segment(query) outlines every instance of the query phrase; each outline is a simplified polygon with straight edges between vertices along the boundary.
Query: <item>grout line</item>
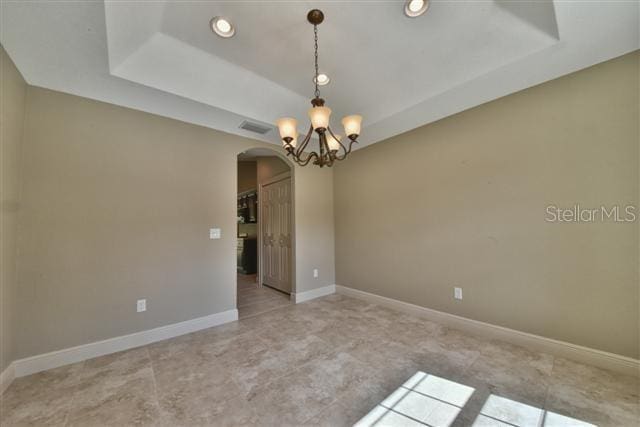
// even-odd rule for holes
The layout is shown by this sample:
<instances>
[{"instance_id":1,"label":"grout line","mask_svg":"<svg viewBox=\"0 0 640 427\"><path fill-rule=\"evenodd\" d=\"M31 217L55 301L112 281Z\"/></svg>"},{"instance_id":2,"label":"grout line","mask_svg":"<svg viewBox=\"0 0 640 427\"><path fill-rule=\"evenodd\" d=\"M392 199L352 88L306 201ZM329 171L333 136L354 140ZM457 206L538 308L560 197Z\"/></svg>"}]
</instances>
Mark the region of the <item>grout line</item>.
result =
<instances>
[{"instance_id":1,"label":"grout line","mask_svg":"<svg viewBox=\"0 0 640 427\"><path fill-rule=\"evenodd\" d=\"M411 416L395 410L392 408L388 408L384 406L380 405L382 407L386 409L391 412L393 412L407 418L412 420L428 427L434 427L427 423L415 418Z\"/></svg>"},{"instance_id":2,"label":"grout line","mask_svg":"<svg viewBox=\"0 0 640 427\"><path fill-rule=\"evenodd\" d=\"M511 423L507 421L502 420L494 417L490 415L485 414L479 411L478 416L482 415L483 416L499 422L502 423L506 424L513 427L521 427L519 426Z\"/></svg>"},{"instance_id":3,"label":"grout line","mask_svg":"<svg viewBox=\"0 0 640 427\"><path fill-rule=\"evenodd\" d=\"M441 399L421 392L414 389L410 389L402 385L398 388L402 388L410 392L414 392L415 393L431 399L436 400L447 405L455 407L459 409L462 409L463 407L457 405L447 401ZM467 385L463 384L461 384L465 386ZM469 387L471 386L466 386ZM388 408L391 409L393 408Z\"/></svg>"},{"instance_id":4,"label":"grout line","mask_svg":"<svg viewBox=\"0 0 640 427\"><path fill-rule=\"evenodd\" d=\"M547 406L549 395L549 394L551 387L551 382L553 378L555 369L556 367L556 363L557 357L553 356L552 365L552 367L549 374L549 380L546 387L545 392L545 396L542 408L545 412L546 415L546 413Z\"/></svg>"},{"instance_id":5,"label":"grout line","mask_svg":"<svg viewBox=\"0 0 640 427\"><path fill-rule=\"evenodd\" d=\"M542 409L542 415L540 419L537 427L540 427L544 426L546 419L547 411L544 409Z\"/></svg>"},{"instance_id":6,"label":"grout line","mask_svg":"<svg viewBox=\"0 0 640 427\"><path fill-rule=\"evenodd\" d=\"M164 420L165 416L165 412L161 406L157 387L156 374L153 359L151 358L148 345L145 345L144 347L151 369L152 379L155 398L156 404L158 408L160 419Z\"/></svg>"},{"instance_id":7,"label":"grout line","mask_svg":"<svg viewBox=\"0 0 640 427\"><path fill-rule=\"evenodd\" d=\"M69 417L71 413L73 408L73 404L75 403L75 397L80 385L80 381L78 383L74 385L72 395L67 412L65 415L65 418L63 422L63 426L67 426L68 425ZM81 368L79 373L81 374L85 371L86 367L86 360L85 360L81 362L82 364Z\"/></svg>"}]
</instances>

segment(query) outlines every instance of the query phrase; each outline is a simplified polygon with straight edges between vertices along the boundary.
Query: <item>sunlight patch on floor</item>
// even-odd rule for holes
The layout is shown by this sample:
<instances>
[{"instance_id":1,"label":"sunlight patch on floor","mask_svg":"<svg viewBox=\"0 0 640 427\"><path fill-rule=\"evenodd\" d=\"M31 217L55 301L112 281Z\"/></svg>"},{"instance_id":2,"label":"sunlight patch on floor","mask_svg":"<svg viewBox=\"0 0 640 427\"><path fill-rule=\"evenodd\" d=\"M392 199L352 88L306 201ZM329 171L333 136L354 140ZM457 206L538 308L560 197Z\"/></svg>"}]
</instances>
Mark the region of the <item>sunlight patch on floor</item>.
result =
<instances>
[{"instance_id":1,"label":"sunlight patch on floor","mask_svg":"<svg viewBox=\"0 0 640 427\"><path fill-rule=\"evenodd\" d=\"M474 423L472 427L487 427L491 426L520 427L538 426L545 427L596 427L583 421L551 412L532 406L499 396L491 395L485 403Z\"/></svg>"},{"instance_id":2,"label":"sunlight patch on floor","mask_svg":"<svg viewBox=\"0 0 640 427\"><path fill-rule=\"evenodd\" d=\"M394 426L421 427L447 427L451 425L474 392L474 388L419 371L415 374L355 424L355 427L389 427ZM499 396L490 395L474 422L473 427L597 427L592 424Z\"/></svg>"},{"instance_id":3,"label":"sunlight patch on floor","mask_svg":"<svg viewBox=\"0 0 640 427\"><path fill-rule=\"evenodd\" d=\"M359 427L378 426L448 426L453 422L474 391L473 388L429 374L418 372L371 411L355 425Z\"/></svg>"}]
</instances>

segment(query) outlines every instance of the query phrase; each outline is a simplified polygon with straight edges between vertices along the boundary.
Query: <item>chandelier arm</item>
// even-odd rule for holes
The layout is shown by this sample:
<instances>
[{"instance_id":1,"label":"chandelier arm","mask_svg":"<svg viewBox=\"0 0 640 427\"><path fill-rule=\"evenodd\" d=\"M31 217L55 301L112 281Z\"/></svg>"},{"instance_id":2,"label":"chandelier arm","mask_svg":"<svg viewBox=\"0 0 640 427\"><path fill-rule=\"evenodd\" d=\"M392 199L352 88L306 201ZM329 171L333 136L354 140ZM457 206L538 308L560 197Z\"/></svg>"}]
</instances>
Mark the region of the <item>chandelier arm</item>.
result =
<instances>
[{"instance_id":1,"label":"chandelier arm","mask_svg":"<svg viewBox=\"0 0 640 427\"><path fill-rule=\"evenodd\" d=\"M346 148L344 154L340 155L337 154L334 156L336 160L340 161L344 160L347 156L346 152Z\"/></svg>"},{"instance_id":2,"label":"chandelier arm","mask_svg":"<svg viewBox=\"0 0 640 427\"><path fill-rule=\"evenodd\" d=\"M341 142L332 131L330 127L328 127L328 129L331 135L338 143L342 149L343 150L343 154L342 156L338 155L339 151L338 149L332 157L340 161L345 159L348 154L349 154L346 147Z\"/></svg>"},{"instance_id":3,"label":"chandelier arm","mask_svg":"<svg viewBox=\"0 0 640 427\"><path fill-rule=\"evenodd\" d=\"M312 126L308 133L298 148L298 150L294 152L292 149L292 154L294 159L298 164L302 166L306 166L313 157L314 156L318 156L313 152L309 153L306 157L303 157L304 153L304 150L308 143L310 139L312 132Z\"/></svg>"},{"instance_id":4,"label":"chandelier arm","mask_svg":"<svg viewBox=\"0 0 640 427\"><path fill-rule=\"evenodd\" d=\"M310 140L313 131L313 127L311 124L308 132L301 144L299 145L297 151L296 149L295 155L296 157L300 157L304 151Z\"/></svg>"},{"instance_id":5,"label":"chandelier arm","mask_svg":"<svg viewBox=\"0 0 640 427\"><path fill-rule=\"evenodd\" d=\"M351 153L353 145L353 144L358 142L357 139L350 139L349 147L348 151L347 151L345 156Z\"/></svg>"},{"instance_id":6,"label":"chandelier arm","mask_svg":"<svg viewBox=\"0 0 640 427\"><path fill-rule=\"evenodd\" d=\"M349 148L345 150L345 151L344 155L340 158L337 160L343 160L351 153L353 144L359 142L355 139L350 139L349 146Z\"/></svg>"},{"instance_id":7,"label":"chandelier arm","mask_svg":"<svg viewBox=\"0 0 640 427\"><path fill-rule=\"evenodd\" d=\"M330 152L328 153L327 154L328 159L327 166L329 167L333 166L334 162L336 158L334 154Z\"/></svg>"},{"instance_id":8,"label":"chandelier arm","mask_svg":"<svg viewBox=\"0 0 640 427\"><path fill-rule=\"evenodd\" d=\"M302 160L302 159L298 157L296 160L297 163L301 166L305 166L314 158L318 159L318 156L316 152L311 152L305 160Z\"/></svg>"},{"instance_id":9,"label":"chandelier arm","mask_svg":"<svg viewBox=\"0 0 640 427\"><path fill-rule=\"evenodd\" d=\"M333 163L334 156L332 152L329 147L326 135L326 130L323 134L324 150L323 156L324 162L324 164L330 167L334 164Z\"/></svg>"}]
</instances>

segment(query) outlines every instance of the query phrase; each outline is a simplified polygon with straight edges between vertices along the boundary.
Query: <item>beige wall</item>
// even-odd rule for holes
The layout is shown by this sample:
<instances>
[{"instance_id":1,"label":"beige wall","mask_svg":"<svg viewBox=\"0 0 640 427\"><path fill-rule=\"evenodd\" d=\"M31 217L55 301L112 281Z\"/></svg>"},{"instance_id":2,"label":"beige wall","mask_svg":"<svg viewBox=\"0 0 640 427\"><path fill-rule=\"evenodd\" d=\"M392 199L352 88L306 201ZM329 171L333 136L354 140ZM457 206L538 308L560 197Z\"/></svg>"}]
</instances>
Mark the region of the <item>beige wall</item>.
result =
<instances>
[{"instance_id":1,"label":"beige wall","mask_svg":"<svg viewBox=\"0 0 640 427\"><path fill-rule=\"evenodd\" d=\"M257 157L257 179L258 183L262 183L271 178L277 175L290 171L290 165L278 157L274 156L267 156L265 157Z\"/></svg>"},{"instance_id":2,"label":"beige wall","mask_svg":"<svg viewBox=\"0 0 640 427\"><path fill-rule=\"evenodd\" d=\"M22 146L26 87L26 83L2 47L0 45L0 74L1 78L0 93L0 152L2 172L0 190L1 227L0 234L1 253L0 302L0 372L4 370L13 359L15 353L13 344L14 329L12 320L14 304L14 292L16 280L16 242L17 220L19 205L19 167L20 153Z\"/></svg>"},{"instance_id":3,"label":"beige wall","mask_svg":"<svg viewBox=\"0 0 640 427\"><path fill-rule=\"evenodd\" d=\"M257 190L258 183L261 183L270 178L279 174L290 171L290 165L279 157L275 156L267 156L257 157L256 160L246 161L238 161L238 193L251 190ZM274 155L276 149L274 146Z\"/></svg>"},{"instance_id":4,"label":"beige wall","mask_svg":"<svg viewBox=\"0 0 640 427\"><path fill-rule=\"evenodd\" d=\"M295 258L294 270L295 284L294 292L300 293L320 287L335 284L335 264L334 251L326 249L335 246L334 235L333 173L330 168L308 167L296 167L293 182L294 199ZM258 157L258 182L262 183L269 178L290 171L290 162L276 156ZM318 278L313 278L313 269L318 269ZM313 244L299 244L304 241L313 242Z\"/></svg>"},{"instance_id":5,"label":"beige wall","mask_svg":"<svg viewBox=\"0 0 640 427\"><path fill-rule=\"evenodd\" d=\"M23 357L161 326L235 308L235 278L237 154L252 147L273 147L266 144L141 112L29 86L28 91L23 163L23 209L21 213L18 270L17 316L20 332L17 336L17 357ZM296 218L297 251L304 257L312 253L326 274L318 280L304 283L306 287L319 287L335 283L333 272L333 239L313 240L316 225L333 235L331 172L296 168L296 185L300 192L318 195L324 202L319 223L313 218ZM316 201L296 196L296 212L305 213L310 206L317 207ZM222 227L222 240L209 240L207 230L212 227ZM134 311L137 298L147 298L147 312L139 314ZM296 268L300 275L309 267L301 262Z\"/></svg>"},{"instance_id":6,"label":"beige wall","mask_svg":"<svg viewBox=\"0 0 640 427\"><path fill-rule=\"evenodd\" d=\"M639 358L639 327L638 224L568 224L544 222L546 205L594 207L631 204L639 206L639 56L637 52L469 110L356 152L335 168L336 272L338 284L486 322L636 358ZM463 287L464 300L453 300L453 286Z\"/></svg>"},{"instance_id":7,"label":"beige wall","mask_svg":"<svg viewBox=\"0 0 640 427\"><path fill-rule=\"evenodd\" d=\"M296 170L304 170L304 174L296 172L294 183L295 211L295 230L296 245L295 249L296 259L295 265L296 293L304 292L320 287L335 284L335 258L334 251L326 248L335 247L334 234L334 212L333 173L331 168L308 167L297 167ZM318 269L319 278L313 278L313 269ZM301 242L314 242L311 244L301 244Z\"/></svg>"},{"instance_id":8,"label":"beige wall","mask_svg":"<svg viewBox=\"0 0 640 427\"><path fill-rule=\"evenodd\" d=\"M239 194L240 193L251 190L257 190L257 163L254 161L238 161L238 186L237 190Z\"/></svg>"}]
</instances>

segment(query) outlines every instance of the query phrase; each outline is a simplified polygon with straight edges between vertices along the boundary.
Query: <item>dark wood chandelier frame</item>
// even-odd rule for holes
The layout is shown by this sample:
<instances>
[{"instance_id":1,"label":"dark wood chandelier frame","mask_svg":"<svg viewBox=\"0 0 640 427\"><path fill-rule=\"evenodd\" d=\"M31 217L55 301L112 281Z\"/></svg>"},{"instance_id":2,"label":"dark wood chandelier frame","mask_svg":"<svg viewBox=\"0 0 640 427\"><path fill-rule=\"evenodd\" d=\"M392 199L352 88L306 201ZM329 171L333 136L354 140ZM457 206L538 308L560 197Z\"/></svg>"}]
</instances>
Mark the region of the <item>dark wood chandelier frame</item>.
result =
<instances>
[{"instance_id":1,"label":"dark wood chandelier frame","mask_svg":"<svg viewBox=\"0 0 640 427\"><path fill-rule=\"evenodd\" d=\"M327 124L327 128L316 128L315 131L318 135L319 147L319 152L312 151L305 154L305 149L308 145L310 141L314 131L313 125L311 125L304 139L296 146L292 145L293 137L286 137L282 138L287 155L292 157L295 162L300 165L305 166L313 160L314 165L331 167L336 160L340 161L345 159L351 151L353 144L357 143L358 134L347 135L349 140L348 147L345 147ZM313 107L323 107L325 102L320 96L318 81L318 35L317 26L323 22L324 18L323 12L317 9L313 9L307 14L307 19L314 27L314 57L315 73L314 77L315 87L315 97L310 101ZM327 141L327 133L339 144L339 149L331 149Z\"/></svg>"}]
</instances>

